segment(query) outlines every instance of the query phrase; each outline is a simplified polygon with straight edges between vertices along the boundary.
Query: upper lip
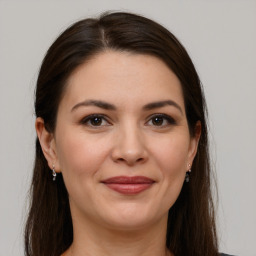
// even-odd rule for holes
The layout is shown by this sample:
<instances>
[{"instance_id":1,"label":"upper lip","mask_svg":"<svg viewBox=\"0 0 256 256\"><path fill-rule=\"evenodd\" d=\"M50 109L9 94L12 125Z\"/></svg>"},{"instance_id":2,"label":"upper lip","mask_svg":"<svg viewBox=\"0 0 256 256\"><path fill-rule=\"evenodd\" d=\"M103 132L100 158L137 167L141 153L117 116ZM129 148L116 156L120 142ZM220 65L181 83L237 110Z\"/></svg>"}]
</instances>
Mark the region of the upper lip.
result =
<instances>
[{"instance_id":1,"label":"upper lip","mask_svg":"<svg viewBox=\"0 0 256 256\"><path fill-rule=\"evenodd\" d=\"M156 182L152 179L144 176L114 176L116 177L111 177L106 179L100 182L110 184L148 184Z\"/></svg>"}]
</instances>

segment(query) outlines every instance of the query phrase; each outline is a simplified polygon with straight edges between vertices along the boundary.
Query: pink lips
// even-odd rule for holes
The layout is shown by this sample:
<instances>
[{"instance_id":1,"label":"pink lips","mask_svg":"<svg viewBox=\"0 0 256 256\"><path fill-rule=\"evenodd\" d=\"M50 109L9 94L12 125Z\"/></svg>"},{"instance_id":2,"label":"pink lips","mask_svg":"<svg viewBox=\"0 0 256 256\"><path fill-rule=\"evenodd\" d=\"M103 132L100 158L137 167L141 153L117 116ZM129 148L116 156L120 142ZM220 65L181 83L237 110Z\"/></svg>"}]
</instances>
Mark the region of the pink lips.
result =
<instances>
[{"instance_id":1,"label":"pink lips","mask_svg":"<svg viewBox=\"0 0 256 256\"><path fill-rule=\"evenodd\" d=\"M137 194L151 187L155 181L149 178L142 176L131 176L133 177L125 176L117 176L101 181L109 188L118 192L122 194L133 195Z\"/></svg>"}]
</instances>

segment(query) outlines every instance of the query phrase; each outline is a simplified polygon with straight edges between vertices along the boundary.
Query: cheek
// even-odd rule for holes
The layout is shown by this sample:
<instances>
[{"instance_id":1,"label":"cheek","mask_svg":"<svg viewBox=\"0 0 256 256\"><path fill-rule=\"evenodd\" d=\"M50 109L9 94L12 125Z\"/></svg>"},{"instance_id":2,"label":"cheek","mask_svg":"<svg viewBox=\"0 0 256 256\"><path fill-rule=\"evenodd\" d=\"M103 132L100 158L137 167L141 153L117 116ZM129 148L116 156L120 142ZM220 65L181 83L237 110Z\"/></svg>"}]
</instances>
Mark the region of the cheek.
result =
<instances>
[{"instance_id":1,"label":"cheek","mask_svg":"<svg viewBox=\"0 0 256 256\"><path fill-rule=\"evenodd\" d=\"M60 166L64 176L74 176L80 178L83 176L89 176L95 174L100 167L105 158L107 150L105 142L104 144L92 137L77 133L72 133L72 137L66 134L60 142L57 149Z\"/></svg>"},{"instance_id":2,"label":"cheek","mask_svg":"<svg viewBox=\"0 0 256 256\"><path fill-rule=\"evenodd\" d=\"M188 155L189 141L186 136L179 136L177 135L172 137L161 140L163 141L155 142L154 153L155 157L155 161L157 161L157 165L160 166L161 172L162 170L162 175L166 177L173 178L176 176L184 175L186 171L187 161Z\"/></svg>"},{"instance_id":3,"label":"cheek","mask_svg":"<svg viewBox=\"0 0 256 256\"><path fill-rule=\"evenodd\" d=\"M162 209L162 212L165 213L171 208L177 199L181 191L184 181L187 164L187 161L189 145L190 140L188 135L185 133L176 133L164 137L160 139L159 137L154 142L154 146L152 143L151 151L151 155L154 160L154 164L159 171L160 178L159 183L160 184L159 189L156 194L160 195L161 200L158 200L158 209Z\"/></svg>"}]
</instances>

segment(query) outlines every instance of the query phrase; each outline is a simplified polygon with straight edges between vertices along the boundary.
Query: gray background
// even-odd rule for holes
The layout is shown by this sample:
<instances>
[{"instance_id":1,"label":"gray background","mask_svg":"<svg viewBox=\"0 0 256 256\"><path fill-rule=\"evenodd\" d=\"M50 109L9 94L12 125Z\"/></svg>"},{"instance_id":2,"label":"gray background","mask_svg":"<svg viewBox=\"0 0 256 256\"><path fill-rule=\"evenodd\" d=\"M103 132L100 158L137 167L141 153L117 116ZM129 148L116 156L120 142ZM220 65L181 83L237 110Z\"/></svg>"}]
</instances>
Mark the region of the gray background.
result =
<instances>
[{"instance_id":1,"label":"gray background","mask_svg":"<svg viewBox=\"0 0 256 256\"><path fill-rule=\"evenodd\" d=\"M38 70L43 57L47 49L59 33L69 25L78 19L98 14L106 10L120 10L131 11L142 14L154 19L169 28L181 41L187 49L193 60L204 85L209 109L213 163L216 169L219 189L218 225L221 251L241 256L249 256L256 255L255 243L256 239L256 129L256 49L256 1L239 0L211 0L197 1L193 0L127 1L108 0L68 1L10 1L0 1L0 149L0 256L23 255L22 235L26 212L26 200L33 163L35 134L34 130L33 95Z\"/></svg>"}]
</instances>

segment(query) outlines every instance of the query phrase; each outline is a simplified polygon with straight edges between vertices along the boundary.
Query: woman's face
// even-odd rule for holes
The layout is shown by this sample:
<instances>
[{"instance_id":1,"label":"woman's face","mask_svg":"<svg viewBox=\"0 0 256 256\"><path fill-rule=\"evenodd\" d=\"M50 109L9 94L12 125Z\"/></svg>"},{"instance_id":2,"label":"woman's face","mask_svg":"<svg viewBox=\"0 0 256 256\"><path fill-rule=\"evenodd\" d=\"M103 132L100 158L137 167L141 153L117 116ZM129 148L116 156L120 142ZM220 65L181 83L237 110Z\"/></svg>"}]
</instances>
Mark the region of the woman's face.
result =
<instances>
[{"instance_id":1,"label":"woman's face","mask_svg":"<svg viewBox=\"0 0 256 256\"><path fill-rule=\"evenodd\" d=\"M97 55L77 69L71 76L58 110L56 129L51 144L54 154L52 158L48 158L49 165L55 164L56 170L61 171L69 194L70 205L73 219L81 219L99 225L119 229L129 229L143 227L167 219L168 211L177 199L184 182L185 174L193 160L197 148L198 136L191 139L185 113L184 101L180 82L174 73L159 59L153 56L111 51L107 51Z\"/></svg>"}]
</instances>

